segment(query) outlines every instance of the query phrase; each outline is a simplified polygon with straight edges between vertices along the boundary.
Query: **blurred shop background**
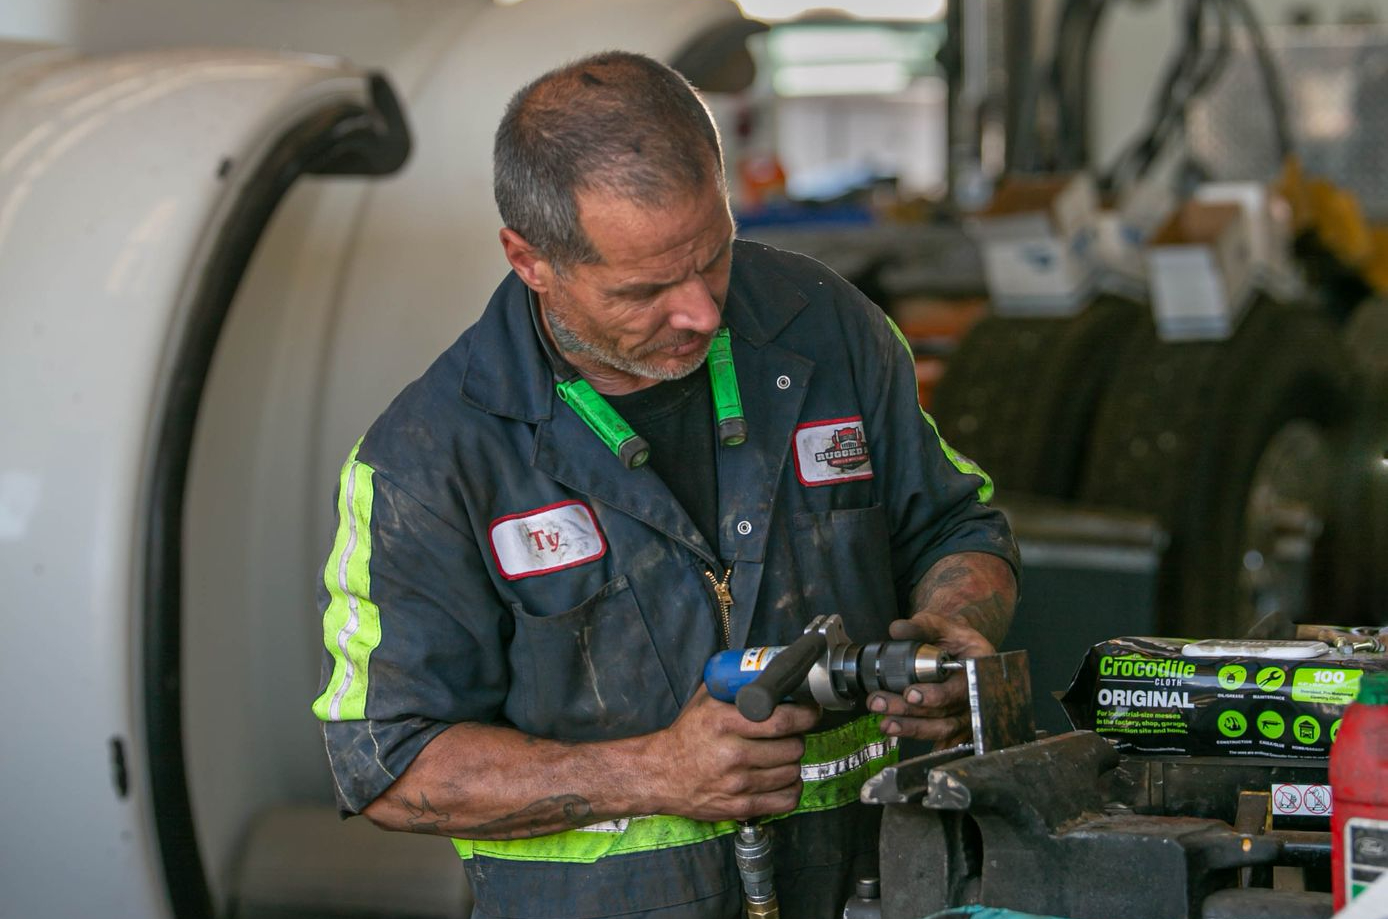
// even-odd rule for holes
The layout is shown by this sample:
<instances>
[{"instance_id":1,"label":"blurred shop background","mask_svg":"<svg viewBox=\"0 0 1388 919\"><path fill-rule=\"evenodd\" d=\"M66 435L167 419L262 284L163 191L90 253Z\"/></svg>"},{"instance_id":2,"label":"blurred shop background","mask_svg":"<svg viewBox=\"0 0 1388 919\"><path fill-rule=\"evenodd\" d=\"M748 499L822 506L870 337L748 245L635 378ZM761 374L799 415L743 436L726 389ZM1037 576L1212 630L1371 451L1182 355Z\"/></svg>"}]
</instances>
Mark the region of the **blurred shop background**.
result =
<instances>
[{"instance_id":1,"label":"blurred shop background","mask_svg":"<svg viewBox=\"0 0 1388 919\"><path fill-rule=\"evenodd\" d=\"M1023 598L1009 646L1029 649L1040 727L1066 728L1055 701L1091 643L1120 635L1290 637L1317 625L1382 626L1388 610L1388 0L827 0L820 6L773 0L3 0L0 18L0 413L14 440L0 468L0 579L14 599L0 686L7 698L49 700L24 717L0 759L24 794L0 804L0 885L23 915L326 917L466 915L467 894L449 846L338 821L310 704L322 641L311 576L327 553L337 469L368 423L478 315L504 271L491 192L491 134L512 91L559 62L610 47L645 51L675 65L703 90L721 129L740 234L818 257L868 294L899 325L915 353L921 400L949 442L989 470L1024 550ZM201 94L212 61L219 79L286 60L353 96L376 146L285 169L266 187L238 177L273 147L300 97L284 97L226 137L221 97ZM127 359L83 389L70 368ZM206 205L185 227L169 218L189 199Z\"/></svg>"}]
</instances>

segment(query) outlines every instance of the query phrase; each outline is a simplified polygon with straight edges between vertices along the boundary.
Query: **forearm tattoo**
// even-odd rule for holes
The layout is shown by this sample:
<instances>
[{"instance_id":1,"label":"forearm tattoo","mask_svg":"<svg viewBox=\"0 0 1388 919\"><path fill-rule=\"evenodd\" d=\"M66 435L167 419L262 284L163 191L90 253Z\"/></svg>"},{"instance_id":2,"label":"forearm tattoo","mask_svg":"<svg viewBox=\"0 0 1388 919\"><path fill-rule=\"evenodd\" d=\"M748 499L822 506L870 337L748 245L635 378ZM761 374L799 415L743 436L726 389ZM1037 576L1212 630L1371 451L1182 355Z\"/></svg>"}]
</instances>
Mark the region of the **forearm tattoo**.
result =
<instances>
[{"instance_id":1,"label":"forearm tattoo","mask_svg":"<svg viewBox=\"0 0 1388 919\"><path fill-rule=\"evenodd\" d=\"M398 801L410 815L405 822L411 832L440 834L446 832L446 825L450 816L448 812L441 812L434 808L425 794L421 791L418 804L413 803L403 795L397 796Z\"/></svg>"},{"instance_id":2,"label":"forearm tattoo","mask_svg":"<svg viewBox=\"0 0 1388 919\"><path fill-rule=\"evenodd\" d=\"M912 609L917 612L924 611L961 618L996 646L1000 645L1008 630L1016 600L1016 583L1007 564L990 556L956 555L947 557L934 565L917 584L912 593Z\"/></svg>"}]
</instances>

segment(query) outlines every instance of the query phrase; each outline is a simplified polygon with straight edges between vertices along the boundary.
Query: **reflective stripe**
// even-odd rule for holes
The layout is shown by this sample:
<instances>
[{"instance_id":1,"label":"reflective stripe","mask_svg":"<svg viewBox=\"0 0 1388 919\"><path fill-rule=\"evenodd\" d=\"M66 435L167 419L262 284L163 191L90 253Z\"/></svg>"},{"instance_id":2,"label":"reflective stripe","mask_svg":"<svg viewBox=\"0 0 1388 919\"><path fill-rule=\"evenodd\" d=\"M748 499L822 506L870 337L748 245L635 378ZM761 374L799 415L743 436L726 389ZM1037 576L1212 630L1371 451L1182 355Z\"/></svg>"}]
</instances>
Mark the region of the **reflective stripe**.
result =
<instances>
[{"instance_id":1,"label":"reflective stripe","mask_svg":"<svg viewBox=\"0 0 1388 919\"><path fill-rule=\"evenodd\" d=\"M709 823L673 816L654 815L629 818L625 829L619 830L612 826L596 831L586 828L526 839L485 841L452 839L460 858L469 859L476 855L512 860L549 862L592 863L604 857L689 845L735 832L737 824L732 821Z\"/></svg>"},{"instance_id":2,"label":"reflective stripe","mask_svg":"<svg viewBox=\"0 0 1388 919\"><path fill-rule=\"evenodd\" d=\"M956 469L962 473L977 476L982 479L982 484L977 491L979 502L986 504L991 501L994 493L994 484L990 476L975 462L954 450L941 435L937 424L933 417L922 408L921 413L934 432L946 457Z\"/></svg>"},{"instance_id":3,"label":"reflective stripe","mask_svg":"<svg viewBox=\"0 0 1388 919\"><path fill-rule=\"evenodd\" d=\"M620 818L578 828L577 831L584 832L611 833L622 833L626 831L630 824L632 818Z\"/></svg>"},{"instance_id":4,"label":"reflective stripe","mask_svg":"<svg viewBox=\"0 0 1388 919\"><path fill-rule=\"evenodd\" d=\"M869 715L850 722L832 730L806 736L806 754L802 760L801 774L804 788L796 813L831 809L858 800L860 788L866 780L897 759L897 738L884 736L878 728L881 716Z\"/></svg>"},{"instance_id":5,"label":"reflective stripe","mask_svg":"<svg viewBox=\"0 0 1388 919\"><path fill-rule=\"evenodd\" d=\"M313 703L313 713L323 721L364 720L369 657L381 641L380 608L370 600L371 515L374 495L373 468L357 461L357 443L342 470L338 500L338 528L333 549L324 570L324 582L331 599L323 617L324 644L334 659L333 671L323 692Z\"/></svg>"},{"instance_id":6,"label":"reflective stripe","mask_svg":"<svg viewBox=\"0 0 1388 919\"><path fill-rule=\"evenodd\" d=\"M990 476L975 462L955 450L945 441L934 418L921 407L921 414L934 432L945 456L956 469L963 474L976 476L982 479L982 483L977 492L979 502L987 504L994 495L994 484ZM894 321L884 313L885 318L896 337L906 349L914 364L914 355L909 342Z\"/></svg>"},{"instance_id":7,"label":"reflective stripe","mask_svg":"<svg viewBox=\"0 0 1388 919\"><path fill-rule=\"evenodd\" d=\"M592 863L603 857L693 844L736 832L735 821L708 823L675 816L653 815L605 821L584 828L528 839L491 841L453 840L456 850L464 860L477 855L514 860L553 862ZM829 731L808 735L800 772L804 785L800 804L793 813L829 810L857 800L862 783L896 759L897 740L883 736L878 729L879 716L866 716Z\"/></svg>"},{"instance_id":8,"label":"reflective stripe","mask_svg":"<svg viewBox=\"0 0 1388 919\"><path fill-rule=\"evenodd\" d=\"M874 742L846 757L829 763L813 764L803 764L801 768L801 777L804 782L823 781L858 769L866 762L883 757L896 746L896 738L888 737L878 742Z\"/></svg>"}]
</instances>

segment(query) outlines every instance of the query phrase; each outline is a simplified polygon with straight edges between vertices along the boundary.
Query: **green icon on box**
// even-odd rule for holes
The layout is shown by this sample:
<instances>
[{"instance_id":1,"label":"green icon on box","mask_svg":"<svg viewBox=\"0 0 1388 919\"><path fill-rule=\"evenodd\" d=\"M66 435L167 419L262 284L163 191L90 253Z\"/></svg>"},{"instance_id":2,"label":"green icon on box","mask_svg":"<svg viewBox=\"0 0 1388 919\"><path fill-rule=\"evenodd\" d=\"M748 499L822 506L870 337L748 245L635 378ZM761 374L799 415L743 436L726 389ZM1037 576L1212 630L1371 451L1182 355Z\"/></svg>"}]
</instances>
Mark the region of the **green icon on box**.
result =
<instances>
[{"instance_id":1,"label":"green icon on box","mask_svg":"<svg viewBox=\"0 0 1388 919\"><path fill-rule=\"evenodd\" d=\"M1255 678L1256 685L1263 691L1273 693L1285 683L1287 673L1280 667L1271 666L1260 669Z\"/></svg>"},{"instance_id":2,"label":"green icon on box","mask_svg":"<svg viewBox=\"0 0 1388 919\"><path fill-rule=\"evenodd\" d=\"M1242 736L1247 731L1247 721L1244 715L1237 711L1229 710L1220 714L1218 720L1219 731L1227 737L1234 738Z\"/></svg>"},{"instance_id":3,"label":"green icon on box","mask_svg":"<svg viewBox=\"0 0 1388 919\"><path fill-rule=\"evenodd\" d=\"M1342 719L1336 719L1331 725L1329 735L1331 742L1334 743L1337 737L1340 727Z\"/></svg>"},{"instance_id":4,"label":"green icon on box","mask_svg":"<svg viewBox=\"0 0 1388 919\"><path fill-rule=\"evenodd\" d=\"M1265 711L1258 715L1256 721L1259 732L1265 737L1272 740L1280 739L1285 730L1285 722L1283 716L1273 711Z\"/></svg>"},{"instance_id":5,"label":"green icon on box","mask_svg":"<svg viewBox=\"0 0 1388 919\"><path fill-rule=\"evenodd\" d=\"M1319 740L1321 733L1321 727L1317 719L1308 715L1301 715L1293 723L1293 733L1296 740L1303 744L1314 744Z\"/></svg>"},{"instance_id":6,"label":"green icon on box","mask_svg":"<svg viewBox=\"0 0 1388 919\"><path fill-rule=\"evenodd\" d=\"M1232 691L1241 687L1247 676L1247 670L1244 666L1236 664L1222 666L1218 672L1218 682L1223 689Z\"/></svg>"}]
</instances>

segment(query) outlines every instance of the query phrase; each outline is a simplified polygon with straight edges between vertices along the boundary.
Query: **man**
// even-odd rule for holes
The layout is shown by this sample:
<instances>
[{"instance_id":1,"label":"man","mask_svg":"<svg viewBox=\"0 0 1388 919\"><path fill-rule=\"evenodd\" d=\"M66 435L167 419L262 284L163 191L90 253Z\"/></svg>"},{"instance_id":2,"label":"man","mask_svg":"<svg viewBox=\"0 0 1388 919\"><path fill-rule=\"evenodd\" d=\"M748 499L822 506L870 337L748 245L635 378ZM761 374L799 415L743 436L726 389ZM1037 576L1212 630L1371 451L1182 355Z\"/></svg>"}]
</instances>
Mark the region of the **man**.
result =
<instances>
[{"instance_id":1,"label":"man","mask_svg":"<svg viewBox=\"0 0 1388 919\"><path fill-rule=\"evenodd\" d=\"M771 815L783 914L833 917L851 891L853 862L876 851L876 812L855 803L859 785L888 760L899 736L951 742L967 735L967 707L960 680L871 699L873 715L820 731L816 709L787 703L758 725L706 694L702 665L719 648L789 643L815 614L840 613L855 640L921 636L965 657L990 652L1005 632L1015 599L1015 549L1002 518L983 504L992 485L977 468L950 452L916 404L912 357L883 314L828 270L805 258L734 240L717 134L700 100L677 74L645 57L609 52L548 73L515 95L496 135L495 184L509 274L480 318L373 426L346 462L338 496L339 530L324 576L325 686L316 703L344 813L361 812L383 827L449 835L466 861L480 917L732 917L741 914L730 821ZM747 431L717 435L732 386L739 392ZM630 447L628 426L651 444L647 464ZM710 348L732 361L709 368Z\"/></svg>"}]
</instances>

